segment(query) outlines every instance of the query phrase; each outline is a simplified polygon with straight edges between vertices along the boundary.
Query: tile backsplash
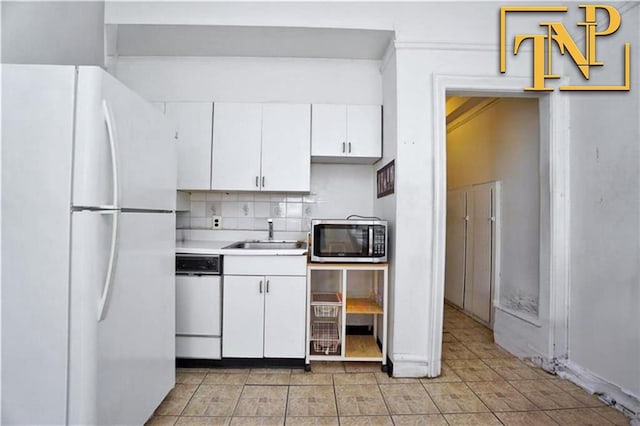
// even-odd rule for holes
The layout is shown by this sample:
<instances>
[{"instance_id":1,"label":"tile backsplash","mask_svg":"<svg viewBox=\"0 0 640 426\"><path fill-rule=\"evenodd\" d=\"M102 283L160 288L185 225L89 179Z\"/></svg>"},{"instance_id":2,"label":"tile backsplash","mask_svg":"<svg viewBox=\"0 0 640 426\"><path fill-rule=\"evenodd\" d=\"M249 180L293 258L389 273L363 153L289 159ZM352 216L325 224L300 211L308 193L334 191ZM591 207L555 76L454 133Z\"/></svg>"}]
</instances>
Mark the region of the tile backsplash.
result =
<instances>
[{"instance_id":1,"label":"tile backsplash","mask_svg":"<svg viewBox=\"0 0 640 426\"><path fill-rule=\"evenodd\" d=\"M318 197L313 194L287 193L237 192L193 191L190 195L189 212L178 212L177 217L177 228L212 229L212 216L222 216L222 229L231 230L268 230L267 222L269 218L273 219L274 231L308 231L310 227L310 220L317 215Z\"/></svg>"},{"instance_id":2,"label":"tile backsplash","mask_svg":"<svg viewBox=\"0 0 640 426\"><path fill-rule=\"evenodd\" d=\"M212 229L212 216L222 217L222 230L267 231L267 218L272 218L275 231L309 232L311 218L345 218L351 214L371 216L373 212L374 188L374 168L369 165L339 164L321 164L313 163L311 167L311 189L309 193L236 192L216 191L201 191L181 192L181 207L189 210L177 213L176 220L178 229Z\"/></svg>"}]
</instances>

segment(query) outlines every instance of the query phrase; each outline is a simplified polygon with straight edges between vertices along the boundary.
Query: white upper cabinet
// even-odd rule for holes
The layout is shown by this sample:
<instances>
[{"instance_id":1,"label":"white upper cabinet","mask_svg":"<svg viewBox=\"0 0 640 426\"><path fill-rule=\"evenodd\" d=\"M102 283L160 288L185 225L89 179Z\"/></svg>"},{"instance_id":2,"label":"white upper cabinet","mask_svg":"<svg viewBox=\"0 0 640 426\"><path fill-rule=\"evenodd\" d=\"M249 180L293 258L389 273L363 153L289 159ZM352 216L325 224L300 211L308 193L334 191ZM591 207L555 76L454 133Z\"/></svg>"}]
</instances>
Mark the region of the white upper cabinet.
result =
<instances>
[{"instance_id":1,"label":"white upper cabinet","mask_svg":"<svg viewBox=\"0 0 640 426\"><path fill-rule=\"evenodd\" d=\"M382 130L381 123L382 115L380 106L372 105L349 105L347 108L347 153L349 157L364 158L370 158L372 163L382 157Z\"/></svg>"},{"instance_id":2,"label":"white upper cabinet","mask_svg":"<svg viewBox=\"0 0 640 426\"><path fill-rule=\"evenodd\" d=\"M260 188L261 162L260 158L261 148L262 105L246 103L214 103L214 114L212 164L212 190L249 190L258 191Z\"/></svg>"},{"instance_id":3,"label":"white upper cabinet","mask_svg":"<svg viewBox=\"0 0 640 426\"><path fill-rule=\"evenodd\" d=\"M312 104L312 157L314 160L318 157L342 157L346 155L347 141L347 107L345 105Z\"/></svg>"},{"instance_id":4,"label":"white upper cabinet","mask_svg":"<svg viewBox=\"0 0 640 426\"><path fill-rule=\"evenodd\" d=\"M212 190L280 191L310 191L310 104L262 104L240 103L214 103Z\"/></svg>"},{"instance_id":5,"label":"white upper cabinet","mask_svg":"<svg viewBox=\"0 0 640 426\"><path fill-rule=\"evenodd\" d=\"M165 115L176 124L176 137L178 145L178 176L177 189L190 190L209 190L211 179L211 142L212 120L212 103L174 103L170 102L165 104Z\"/></svg>"},{"instance_id":6,"label":"white upper cabinet","mask_svg":"<svg viewBox=\"0 0 640 426\"><path fill-rule=\"evenodd\" d=\"M365 163L373 163L382 157L382 134L381 107L377 105L344 105L312 104L312 146L311 155L313 161L322 162Z\"/></svg>"},{"instance_id":7,"label":"white upper cabinet","mask_svg":"<svg viewBox=\"0 0 640 426\"><path fill-rule=\"evenodd\" d=\"M261 190L272 191L310 191L310 124L311 116L309 104L264 104L262 112L262 167Z\"/></svg>"}]
</instances>

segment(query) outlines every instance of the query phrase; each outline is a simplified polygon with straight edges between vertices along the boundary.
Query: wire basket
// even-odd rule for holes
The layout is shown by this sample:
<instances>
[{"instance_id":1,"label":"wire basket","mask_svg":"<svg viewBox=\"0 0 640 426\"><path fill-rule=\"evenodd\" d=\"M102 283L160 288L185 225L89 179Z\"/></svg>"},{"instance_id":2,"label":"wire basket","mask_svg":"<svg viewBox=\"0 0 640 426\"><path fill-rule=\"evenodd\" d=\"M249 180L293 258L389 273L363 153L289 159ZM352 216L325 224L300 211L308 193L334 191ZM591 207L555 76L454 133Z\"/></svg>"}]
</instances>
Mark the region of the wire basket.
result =
<instances>
[{"instance_id":1,"label":"wire basket","mask_svg":"<svg viewBox=\"0 0 640 426\"><path fill-rule=\"evenodd\" d=\"M340 307L333 305L314 305L313 308L315 317L320 318L334 318L338 315Z\"/></svg>"},{"instance_id":2,"label":"wire basket","mask_svg":"<svg viewBox=\"0 0 640 426\"><path fill-rule=\"evenodd\" d=\"M342 302L340 293L312 293L312 305L315 318L334 318L338 316Z\"/></svg>"},{"instance_id":3,"label":"wire basket","mask_svg":"<svg viewBox=\"0 0 640 426\"><path fill-rule=\"evenodd\" d=\"M337 353L340 341L339 337L338 326L336 322L328 321L314 321L312 325L312 336L313 348L315 352L323 353L326 355Z\"/></svg>"}]
</instances>

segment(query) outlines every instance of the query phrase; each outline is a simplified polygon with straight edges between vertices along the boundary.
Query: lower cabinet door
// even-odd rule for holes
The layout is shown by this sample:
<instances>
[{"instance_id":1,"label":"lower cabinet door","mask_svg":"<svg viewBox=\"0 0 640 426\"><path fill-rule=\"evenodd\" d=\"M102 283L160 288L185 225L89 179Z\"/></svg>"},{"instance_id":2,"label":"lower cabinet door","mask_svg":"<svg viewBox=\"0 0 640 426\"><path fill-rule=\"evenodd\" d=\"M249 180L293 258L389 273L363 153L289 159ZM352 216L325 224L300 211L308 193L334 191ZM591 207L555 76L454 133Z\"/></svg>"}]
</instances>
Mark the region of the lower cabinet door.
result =
<instances>
[{"instance_id":1,"label":"lower cabinet door","mask_svg":"<svg viewBox=\"0 0 640 426\"><path fill-rule=\"evenodd\" d=\"M305 329L306 315L305 311L306 299L306 277L278 276L266 276L265 281L264 327L264 356L275 358L305 358Z\"/></svg>"},{"instance_id":2,"label":"lower cabinet door","mask_svg":"<svg viewBox=\"0 0 640 426\"><path fill-rule=\"evenodd\" d=\"M264 294L266 287L264 276L243 276L225 275L223 285L223 357L259 358L263 357L263 330L264 308Z\"/></svg>"}]
</instances>

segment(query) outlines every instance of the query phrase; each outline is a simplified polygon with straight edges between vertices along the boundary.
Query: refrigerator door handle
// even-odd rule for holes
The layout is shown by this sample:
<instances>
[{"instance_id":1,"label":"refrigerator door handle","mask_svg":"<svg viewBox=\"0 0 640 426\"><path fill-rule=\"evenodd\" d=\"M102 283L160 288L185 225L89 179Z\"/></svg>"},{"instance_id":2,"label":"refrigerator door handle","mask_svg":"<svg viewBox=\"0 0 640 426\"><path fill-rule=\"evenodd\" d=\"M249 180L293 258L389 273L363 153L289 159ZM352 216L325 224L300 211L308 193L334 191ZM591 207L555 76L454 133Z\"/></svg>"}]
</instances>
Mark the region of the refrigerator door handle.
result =
<instances>
[{"instance_id":1,"label":"refrigerator door handle","mask_svg":"<svg viewBox=\"0 0 640 426\"><path fill-rule=\"evenodd\" d=\"M101 214L113 214L113 222L109 260L104 284L98 307L98 322L103 321L106 316L108 308L108 304L113 284L117 259L117 254L119 243L119 225L120 211L117 210L107 211L101 212Z\"/></svg>"},{"instance_id":2,"label":"refrigerator door handle","mask_svg":"<svg viewBox=\"0 0 640 426\"><path fill-rule=\"evenodd\" d=\"M108 135L111 157L112 174L113 198L112 206L107 207L117 209L120 205L119 182L119 176L118 155L116 133L114 127L113 117L109 106L107 100L103 100L103 112Z\"/></svg>"}]
</instances>

